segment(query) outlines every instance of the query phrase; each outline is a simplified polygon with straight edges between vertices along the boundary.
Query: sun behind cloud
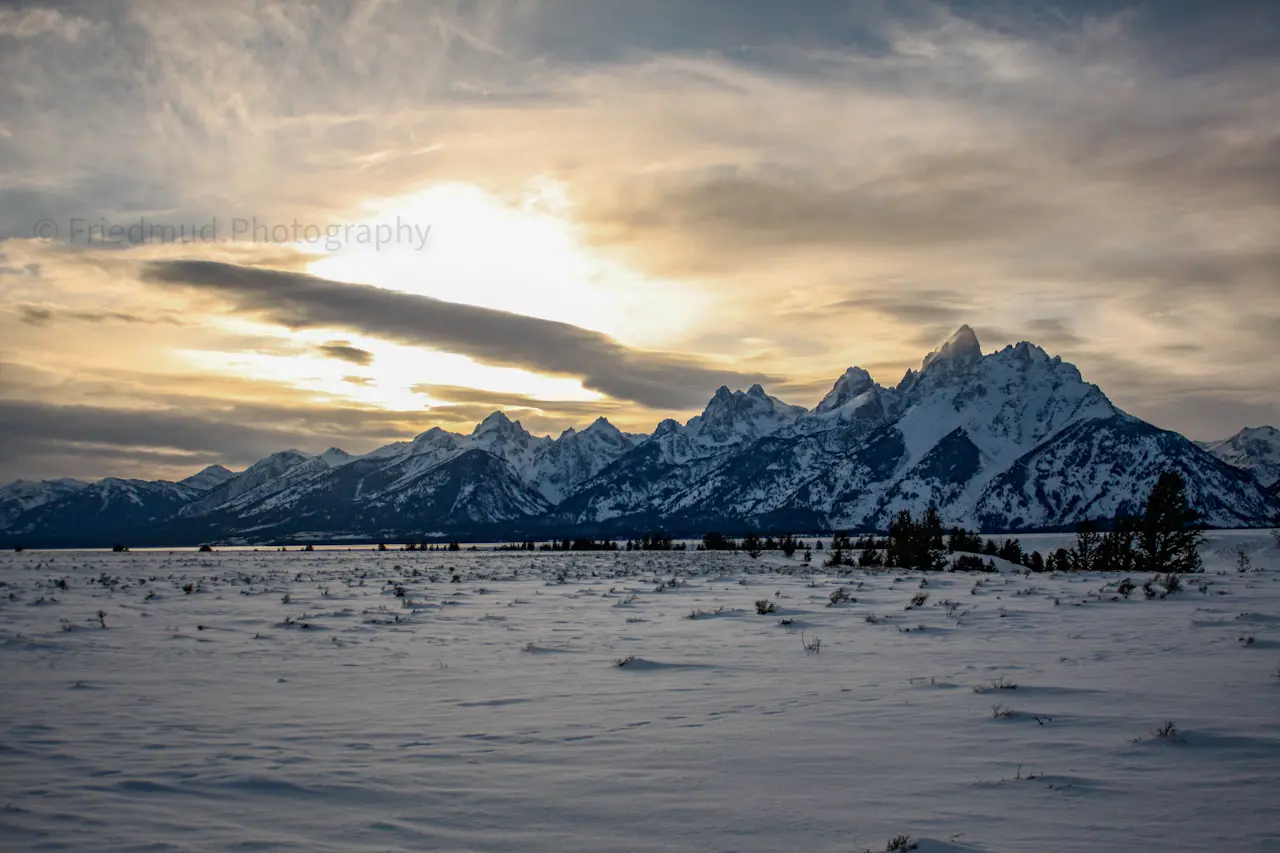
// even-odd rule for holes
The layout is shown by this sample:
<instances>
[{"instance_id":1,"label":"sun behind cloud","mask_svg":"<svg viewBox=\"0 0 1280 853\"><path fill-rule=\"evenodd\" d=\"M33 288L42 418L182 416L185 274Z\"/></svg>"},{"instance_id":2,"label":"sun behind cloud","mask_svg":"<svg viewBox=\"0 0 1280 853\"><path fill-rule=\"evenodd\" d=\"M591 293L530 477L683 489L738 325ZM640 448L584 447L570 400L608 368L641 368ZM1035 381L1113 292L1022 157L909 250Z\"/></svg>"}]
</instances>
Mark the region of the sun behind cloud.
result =
<instances>
[{"instance_id":1,"label":"sun behind cloud","mask_svg":"<svg viewBox=\"0 0 1280 853\"><path fill-rule=\"evenodd\" d=\"M335 240L323 255L308 265L309 272L324 278L431 296L439 299L567 323L602 332L630 345L656 347L677 339L699 322L710 301L683 284L645 277L585 244L573 219L573 205L563 184L540 178L514 197L500 197L470 183L440 183L403 196L367 203L371 215L353 224L377 230L387 239L377 246L366 239Z\"/></svg>"}]
</instances>

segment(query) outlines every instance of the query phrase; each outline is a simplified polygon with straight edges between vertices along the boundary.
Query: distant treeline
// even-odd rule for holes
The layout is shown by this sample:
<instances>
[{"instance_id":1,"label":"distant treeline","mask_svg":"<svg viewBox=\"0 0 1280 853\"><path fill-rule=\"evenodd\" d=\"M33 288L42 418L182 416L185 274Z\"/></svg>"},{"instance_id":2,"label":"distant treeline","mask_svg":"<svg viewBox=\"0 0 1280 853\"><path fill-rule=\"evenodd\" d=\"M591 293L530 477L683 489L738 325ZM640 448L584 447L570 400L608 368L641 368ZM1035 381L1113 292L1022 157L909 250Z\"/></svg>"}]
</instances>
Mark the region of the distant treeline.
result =
<instances>
[{"instance_id":1,"label":"distant treeline","mask_svg":"<svg viewBox=\"0 0 1280 853\"><path fill-rule=\"evenodd\" d=\"M989 539L963 528L944 526L937 508L930 505L917 520L907 509L897 515L885 536L862 535L855 539L845 532L834 533L822 565L827 568L898 568L922 571L996 571L995 557L1034 572L1099 571L1130 572L1199 572L1198 548L1203 538L1196 525L1197 516L1188 503L1182 477L1173 471L1160 476L1137 517L1116 519L1105 533L1094 520L1079 523L1074 547L1056 549L1046 556L1035 550L1026 551L1018 538ZM800 552L804 563L810 563L813 552L825 550L820 538L811 546L793 534L767 535L751 532L737 540L719 532L708 532L691 549L699 551L739 551L755 559L767 552L777 552L789 558ZM540 545L532 540L500 546L503 550L544 551L655 551L689 550L686 542L675 542L670 534L658 532L626 540L563 537Z\"/></svg>"},{"instance_id":2,"label":"distant treeline","mask_svg":"<svg viewBox=\"0 0 1280 853\"><path fill-rule=\"evenodd\" d=\"M408 551L441 551L456 552L461 550L461 545L457 542L451 542L447 544L441 543L430 543L423 541L419 543L409 543L402 546L401 550ZM379 543L376 550L381 551L387 551L389 547L384 543ZM472 550L476 550L473 546Z\"/></svg>"},{"instance_id":3,"label":"distant treeline","mask_svg":"<svg viewBox=\"0 0 1280 853\"><path fill-rule=\"evenodd\" d=\"M884 536L864 534L855 539L845 532L834 533L821 565L838 572L845 568L898 568L921 571L996 571L995 557L1026 568L1029 572L1106 571L1178 574L1202 571L1198 548L1204 539L1185 493L1184 479L1174 471L1161 474L1138 514L1105 522L1089 520L1078 523L1072 548L1057 548L1045 556L1038 551L1026 551L1017 538L989 539L960 527L945 527L936 506L929 506L917 520L908 509L899 513ZM652 532L623 541L567 536L540 543L533 539L496 546L503 551L739 551L753 558L775 551L790 559L800 552L803 564L811 563L813 553L825 550L821 538L812 545L791 533L764 535L752 531L737 539L715 531L704 534L699 542L676 541L670 533ZM425 539L400 546L400 551L462 551L459 542L430 543ZM128 546L116 543L114 552L128 552ZM388 545L380 542L377 551L388 551ZM210 551L212 546L202 545L200 551Z\"/></svg>"}]
</instances>

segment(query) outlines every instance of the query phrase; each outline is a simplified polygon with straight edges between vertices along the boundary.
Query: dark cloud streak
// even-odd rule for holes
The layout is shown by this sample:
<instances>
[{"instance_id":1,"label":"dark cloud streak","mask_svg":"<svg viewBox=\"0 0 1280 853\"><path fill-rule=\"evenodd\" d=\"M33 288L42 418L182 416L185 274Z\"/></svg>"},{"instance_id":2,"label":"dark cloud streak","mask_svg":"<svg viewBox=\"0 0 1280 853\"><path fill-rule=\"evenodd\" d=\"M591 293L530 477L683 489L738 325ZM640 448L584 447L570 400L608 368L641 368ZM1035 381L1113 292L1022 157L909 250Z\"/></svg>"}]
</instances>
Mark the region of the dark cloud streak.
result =
<instances>
[{"instance_id":1,"label":"dark cloud streak","mask_svg":"<svg viewBox=\"0 0 1280 853\"><path fill-rule=\"evenodd\" d=\"M179 260L145 262L141 275L147 282L189 287L226 297L241 311L261 315L290 328L329 328L350 330L399 343L459 353L483 362L556 375L580 377L584 386L618 399L630 400L652 408L677 409L701 405L710 390L724 383L741 387L773 381L768 375L715 369L685 356L631 349L598 332L567 324L364 285L340 283L304 274L207 261Z\"/></svg>"},{"instance_id":2,"label":"dark cloud streak","mask_svg":"<svg viewBox=\"0 0 1280 853\"><path fill-rule=\"evenodd\" d=\"M325 357L343 361L360 366L368 366L374 361L373 353L353 346L348 341L330 341L316 348L318 352Z\"/></svg>"}]
</instances>

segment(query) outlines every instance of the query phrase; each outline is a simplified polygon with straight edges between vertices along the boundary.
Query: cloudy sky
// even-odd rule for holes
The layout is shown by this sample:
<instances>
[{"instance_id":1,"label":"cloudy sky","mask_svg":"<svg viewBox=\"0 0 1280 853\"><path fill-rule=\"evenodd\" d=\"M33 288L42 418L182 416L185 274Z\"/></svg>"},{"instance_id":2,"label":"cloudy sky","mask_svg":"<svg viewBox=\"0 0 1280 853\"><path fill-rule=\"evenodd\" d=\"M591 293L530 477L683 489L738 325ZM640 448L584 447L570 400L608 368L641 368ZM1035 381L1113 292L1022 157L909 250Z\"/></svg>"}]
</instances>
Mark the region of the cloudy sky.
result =
<instances>
[{"instance_id":1,"label":"cloudy sky","mask_svg":"<svg viewBox=\"0 0 1280 853\"><path fill-rule=\"evenodd\" d=\"M720 384L764 386L790 402L811 406L850 364L890 384L961 323L973 325L988 350L1027 338L1073 362L1127 411L1201 439L1280 419L1280 13L1269 2L778 2L767 0L535 0L197 4L88 0L0 6L0 478L121 475L182 477L215 460L236 468L283 447L360 451L437 426L465 430L497 407L543 434L606 416L623 428L649 432L661 417L693 415Z\"/></svg>"}]
</instances>

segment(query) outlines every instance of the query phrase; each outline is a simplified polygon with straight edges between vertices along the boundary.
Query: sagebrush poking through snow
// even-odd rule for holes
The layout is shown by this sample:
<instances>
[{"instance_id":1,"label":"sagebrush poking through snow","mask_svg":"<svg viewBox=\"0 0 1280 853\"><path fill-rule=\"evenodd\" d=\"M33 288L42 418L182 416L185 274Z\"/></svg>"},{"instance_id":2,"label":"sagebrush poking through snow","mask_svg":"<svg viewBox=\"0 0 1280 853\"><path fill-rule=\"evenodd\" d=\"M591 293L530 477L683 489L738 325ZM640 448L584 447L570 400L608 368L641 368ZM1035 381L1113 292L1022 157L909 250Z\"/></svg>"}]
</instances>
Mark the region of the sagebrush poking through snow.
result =
<instances>
[{"instance_id":1,"label":"sagebrush poking through snow","mask_svg":"<svg viewBox=\"0 0 1280 853\"><path fill-rule=\"evenodd\" d=\"M996 690L1013 690L1018 688L1017 684L1007 680L1003 675L998 678L982 684L974 685L973 690L976 693L983 693Z\"/></svg>"}]
</instances>

